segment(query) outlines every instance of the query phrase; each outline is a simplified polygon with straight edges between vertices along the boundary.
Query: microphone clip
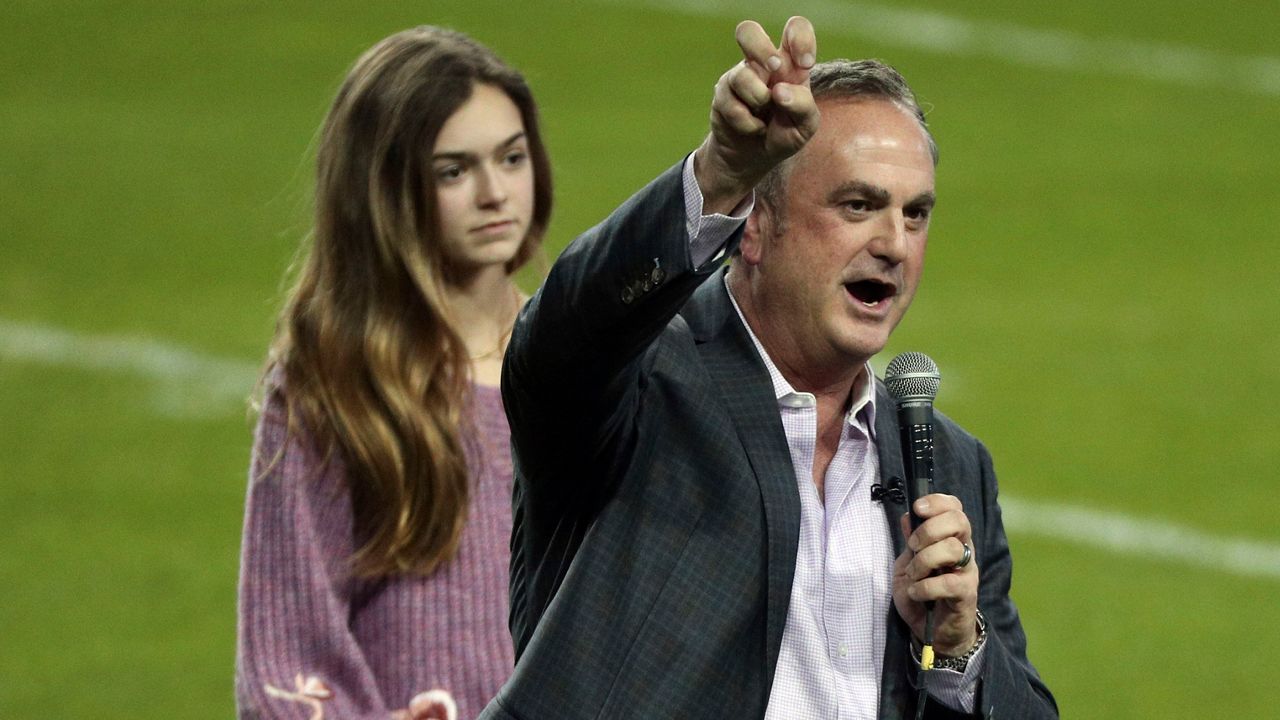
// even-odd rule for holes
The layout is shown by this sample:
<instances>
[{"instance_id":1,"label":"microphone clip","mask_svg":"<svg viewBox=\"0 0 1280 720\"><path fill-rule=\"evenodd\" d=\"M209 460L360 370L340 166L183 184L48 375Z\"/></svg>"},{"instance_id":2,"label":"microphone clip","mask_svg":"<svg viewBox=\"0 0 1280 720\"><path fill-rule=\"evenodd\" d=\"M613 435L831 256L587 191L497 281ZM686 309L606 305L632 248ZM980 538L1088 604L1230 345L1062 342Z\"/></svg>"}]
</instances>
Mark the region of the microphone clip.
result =
<instances>
[{"instance_id":1,"label":"microphone clip","mask_svg":"<svg viewBox=\"0 0 1280 720\"><path fill-rule=\"evenodd\" d=\"M895 476L890 478L888 487L877 483L873 484L870 489L871 501L883 503L886 498L891 502L895 504L906 504L906 498L901 479Z\"/></svg>"}]
</instances>

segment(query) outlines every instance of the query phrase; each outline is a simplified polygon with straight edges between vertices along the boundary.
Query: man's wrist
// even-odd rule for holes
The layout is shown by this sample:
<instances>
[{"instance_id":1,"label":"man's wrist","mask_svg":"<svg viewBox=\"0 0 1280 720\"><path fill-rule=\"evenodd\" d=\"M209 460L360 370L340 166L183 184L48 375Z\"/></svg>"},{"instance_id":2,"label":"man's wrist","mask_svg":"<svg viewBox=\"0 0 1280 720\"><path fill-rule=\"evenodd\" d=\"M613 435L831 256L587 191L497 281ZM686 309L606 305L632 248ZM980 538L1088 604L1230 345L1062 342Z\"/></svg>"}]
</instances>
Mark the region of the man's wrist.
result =
<instances>
[{"instance_id":1,"label":"man's wrist","mask_svg":"<svg viewBox=\"0 0 1280 720\"><path fill-rule=\"evenodd\" d=\"M985 617L980 610L976 610L975 618L976 628L976 637L967 650L958 654L950 654L938 653L935 657L934 668L951 670L963 673L969 662L979 651L985 643L987 636L987 623Z\"/></svg>"},{"instance_id":2,"label":"man's wrist","mask_svg":"<svg viewBox=\"0 0 1280 720\"><path fill-rule=\"evenodd\" d=\"M987 622L980 610L975 610L975 623L976 631L975 638L963 652L947 654L939 652L935 653L933 665L934 669L947 669L963 673L969 662L980 650L986 642L987 634ZM913 635L911 639L911 654L919 665L924 644Z\"/></svg>"},{"instance_id":3,"label":"man's wrist","mask_svg":"<svg viewBox=\"0 0 1280 720\"><path fill-rule=\"evenodd\" d=\"M717 214L730 215L753 190L755 183L742 180L729 171L708 146L715 140L710 137L695 151L693 159L694 175L703 199L703 215Z\"/></svg>"}]
</instances>

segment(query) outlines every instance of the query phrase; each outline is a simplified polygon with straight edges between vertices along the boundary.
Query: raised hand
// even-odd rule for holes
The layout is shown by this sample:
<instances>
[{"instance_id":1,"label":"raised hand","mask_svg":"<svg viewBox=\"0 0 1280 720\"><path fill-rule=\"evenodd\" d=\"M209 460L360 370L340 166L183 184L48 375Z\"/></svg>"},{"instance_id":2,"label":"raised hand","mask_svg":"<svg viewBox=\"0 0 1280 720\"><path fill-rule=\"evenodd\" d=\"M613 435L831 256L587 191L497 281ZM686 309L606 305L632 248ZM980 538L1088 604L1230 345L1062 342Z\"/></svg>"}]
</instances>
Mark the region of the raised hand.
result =
<instances>
[{"instance_id":1,"label":"raised hand","mask_svg":"<svg viewBox=\"0 0 1280 720\"><path fill-rule=\"evenodd\" d=\"M809 72L815 62L816 42L813 27L807 19L797 16L789 19L783 31L781 45L777 48L762 27L754 21L744 21L737 26L735 36L744 59L721 76L716 86L711 111L711 131L694 157L694 170L704 197L704 212L729 212L745 197L765 174L783 160L799 151L818 129L819 113L809 88Z\"/></svg>"}]
</instances>

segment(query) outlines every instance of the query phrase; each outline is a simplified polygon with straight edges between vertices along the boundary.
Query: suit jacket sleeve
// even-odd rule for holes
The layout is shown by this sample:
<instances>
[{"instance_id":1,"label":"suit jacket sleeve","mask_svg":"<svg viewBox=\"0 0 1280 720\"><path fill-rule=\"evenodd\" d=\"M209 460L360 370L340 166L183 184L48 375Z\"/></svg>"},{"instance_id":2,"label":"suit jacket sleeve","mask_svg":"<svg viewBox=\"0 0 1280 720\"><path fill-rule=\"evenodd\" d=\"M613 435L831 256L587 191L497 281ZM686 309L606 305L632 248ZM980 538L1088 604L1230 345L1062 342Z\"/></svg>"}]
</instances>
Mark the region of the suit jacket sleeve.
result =
<instances>
[{"instance_id":1,"label":"suit jacket sleeve","mask_svg":"<svg viewBox=\"0 0 1280 720\"><path fill-rule=\"evenodd\" d=\"M580 236L559 257L543 285L524 308L514 328L503 370L503 394L525 493L601 497L617 474L607 470L629 459L629 442L647 349L699 285L715 270L716 262L695 269L690 258L680 165L675 165L629 199L600 224Z\"/></svg>"},{"instance_id":2,"label":"suit jacket sleeve","mask_svg":"<svg viewBox=\"0 0 1280 720\"><path fill-rule=\"evenodd\" d=\"M1054 698L1026 656L1027 641L1017 610L1011 598L1012 560L997 500L998 490L990 454L982 443L947 420L937 416L942 421L939 427L940 468L938 475L949 479L939 491L955 494L962 499L973 528L973 544L981 572L978 603L987 621L987 640L983 650L977 697L972 715L952 709L930 694L924 717L934 720L958 720L962 718L1015 718L1033 720L1058 718L1058 711ZM904 705L895 709L893 702L882 709L889 713L886 717L914 717L915 697L903 697ZM919 666L902 651L904 678L912 682ZM895 612L895 626L904 646L911 633ZM902 683L890 682L891 686L906 691Z\"/></svg>"},{"instance_id":3,"label":"suit jacket sleeve","mask_svg":"<svg viewBox=\"0 0 1280 720\"><path fill-rule=\"evenodd\" d=\"M977 545L982 548L979 605L988 621L988 636L977 704L981 717L1058 718L1058 710L1053 697L1028 659L1026 652L1027 640L1010 594L1012 574L1012 560L997 500L997 486L991 456L983 444L975 439L983 496L984 519Z\"/></svg>"}]
</instances>

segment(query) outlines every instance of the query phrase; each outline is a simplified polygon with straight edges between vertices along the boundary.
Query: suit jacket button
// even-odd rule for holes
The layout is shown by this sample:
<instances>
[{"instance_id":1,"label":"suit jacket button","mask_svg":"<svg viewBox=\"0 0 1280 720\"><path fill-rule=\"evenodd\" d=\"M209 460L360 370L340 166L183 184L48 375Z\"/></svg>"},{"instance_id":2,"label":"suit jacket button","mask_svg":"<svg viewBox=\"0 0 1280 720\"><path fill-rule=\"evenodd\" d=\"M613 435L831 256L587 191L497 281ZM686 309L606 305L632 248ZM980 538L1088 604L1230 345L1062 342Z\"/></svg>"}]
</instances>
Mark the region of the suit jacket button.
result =
<instances>
[{"instance_id":1,"label":"suit jacket button","mask_svg":"<svg viewBox=\"0 0 1280 720\"><path fill-rule=\"evenodd\" d=\"M620 299L625 304L631 304L635 298L635 294L633 290L630 286L625 286L622 290Z\"/></svg>"},{"instance_id":2,"label":"suit jacket button","mask_svg":"<svg viewBox=\"0 0 1280 720\"><path fill-rule=\"evenodd\" d=\"M655 267L650 274L650 279L653 285L659 285L666 279L666 271L660 267Z\"/></svg>"}]
</instances>

